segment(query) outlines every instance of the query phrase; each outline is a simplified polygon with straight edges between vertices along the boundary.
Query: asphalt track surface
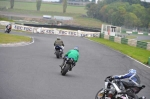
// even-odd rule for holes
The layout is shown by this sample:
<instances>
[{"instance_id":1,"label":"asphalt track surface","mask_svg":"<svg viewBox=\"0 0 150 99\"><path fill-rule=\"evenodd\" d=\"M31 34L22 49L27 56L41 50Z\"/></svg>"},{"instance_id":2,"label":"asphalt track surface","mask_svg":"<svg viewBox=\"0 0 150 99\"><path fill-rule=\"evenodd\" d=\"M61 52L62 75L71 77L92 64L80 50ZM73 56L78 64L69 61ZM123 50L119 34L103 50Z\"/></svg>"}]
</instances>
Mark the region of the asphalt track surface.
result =
<instances>
[{"instance_id":1,"label":"asphalt track surface","mask_svg":"<svg viewBox=\"0 0 150 99\"><path fill-rule=\"evenodd\" d=\"M60 74L60 68L58 65L62 63L62 59L56 59L54 53L53 44L57 36L57 35L40 34L36 34L14 33L20 35L25 35L29 36L34 37L34 43L30 45L17 47L0 47L0 99L94 99L96 92L104 86L104 80L106 76L117 74L123 74L127 72L131 68L136 69L141 79L142 84L146 84L146 88L142 90L139 94L139 96L144 95L149 99L150 95L150 68L149 68L130 58L125 55L120 53L105 46L80 37L60 36L65 44L65 48L64 53L76 46L80 47L80 56L79 60L77 64L73 69L73 71L67 73L65 77Z\"/></svg>"}]
</instances>

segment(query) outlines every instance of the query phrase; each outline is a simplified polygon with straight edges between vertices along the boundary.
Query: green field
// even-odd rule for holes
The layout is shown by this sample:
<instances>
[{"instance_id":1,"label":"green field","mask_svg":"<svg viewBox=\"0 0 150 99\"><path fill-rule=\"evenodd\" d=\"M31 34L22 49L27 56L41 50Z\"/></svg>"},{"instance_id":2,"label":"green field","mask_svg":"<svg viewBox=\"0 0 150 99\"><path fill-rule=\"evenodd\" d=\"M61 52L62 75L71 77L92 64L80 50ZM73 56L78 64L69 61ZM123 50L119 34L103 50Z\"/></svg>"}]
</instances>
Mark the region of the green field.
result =
<instances>
[{"instance_id":1,"label":"green field","mask_svg":"<svg viewBox=\"0 0 150 99\"><path fill-rule=\"evenodd\" d=\"M125 37L128 39L133 39L137 38L137 36L129 35Z\"/></svg>"},{"instance_id":2,"label":"green field","mask_svg":"<svg viewBox=\"0 0 150 99\"><path fill-rule=\"evenodd\" d=\"M15 35L9 34L0 33L0 44L14 43L21 42L30 42L31 40L32 39L28 37Z\"/></svg>"},{"instance_id":3,"label":"green field","mask_svg":"<svg viewBox=\"0 0 150 99\"><path fill-rule=\"evenodd\" d=\"M63 9L62 11L63 7L62 4L47 3L43 3L42 2L40 11L53 12L58 12L62 13ZM14 9L28 10L35 11L36 11L36 3L34 2L15 2L14 5ZM73 13L86 14L86 10L84 6L69 6L68 4L67 9L67 13ZM0 1L0 7L4 7L7 6L5 7L10 8L10 2L8 1Z\"/></svg>"},{"instance_id":4,"label":"green field","mask_svg":"<svg viewBox=\"0 0 150 99\"><path fill-rule=\"evenodd\" d=\"M66 13L62 13L62 4L46 3L42 3L41 7L41 11L36 11L36 3L34 2L15 2L14 7L14 9L10 9L2 10L6 12L7 12L25 15L37 16L41 16L42 17L44 15L58 16L62 16L73 17L74 20L71 22L70 23L70 24L75 25L83 26L88 27L93 27L100 28L102 23L101 21L96 19L85 17L86 13L86 11L85 6L69 6L68 4ZM1 0L0 3L0 8L5 7L10 8L10 3L9 1L5 1Z\"/></svg>"},{"instance_id":5,"label":"green field","mask_svg":"<svg viewBox=\"0 0 150 99\"><path fill-rule=\"evenodd\" d=\"M148 58L150 57L150 51L144 49L131 46L123 44L121 44L114 42L104 39L100 38L89 38L89 39L94 41L105 45L108 46L113 49L120 51L120 52L129 56L145 64L149 63L148 62Z\"/></svg>"},{"instance_id":6,"label":"green field","mask_svg":"<svg viewBox=\"0 0 150 99\"><path fill-rule=\"evenodd\" d=\"M150 42L150 40L143 40L143 42Z\"/></svg>"}]
</instances>

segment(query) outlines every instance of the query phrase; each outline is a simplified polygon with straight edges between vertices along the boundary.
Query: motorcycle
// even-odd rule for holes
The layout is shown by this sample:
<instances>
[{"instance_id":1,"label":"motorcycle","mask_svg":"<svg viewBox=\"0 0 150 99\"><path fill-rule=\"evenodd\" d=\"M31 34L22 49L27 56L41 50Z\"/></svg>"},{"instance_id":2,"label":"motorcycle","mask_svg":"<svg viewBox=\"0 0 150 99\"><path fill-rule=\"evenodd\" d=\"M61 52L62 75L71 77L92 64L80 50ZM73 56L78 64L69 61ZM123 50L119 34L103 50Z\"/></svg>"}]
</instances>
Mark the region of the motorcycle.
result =
<instances>
[{"instance_id":1,"label":"motorcycle","mask_svg":"<svg viewBox=\"0 0 150 99\"><path fill-rule=\"evenodd\" d=\"M138 94L140 91L141 90L146 87L144 86L146 85L139 86L135 85L129 86L126 90L121 80L117 79L111 79L111 76L107 77L106 76L105 83L105 87L99 90L96 95L95 98L96 99L145 99L147 98L143 96L139 98L136 94Z\"/></svg>"},{"instance_id":2,"label":"motorcycle","mask_svg":"<svg viewBox=\"0 0 150 99\"><path fill-rule=\"evenodd\" d=\"M74 64L74 60L71 58L66 57L65 59L65 63L63 67L61 69L61 73L62 75L66 75L67 72L72 69L74 65L72 64Z\"/></svg>"},{"instance_id":3,"label":"motorcycle","mask_svg":"<svg viewBox=\"0 0 150 99\"><path fill-rule=\"evenodd\" d=\"M55 54L57 58L61 58L63 53L63 51L61 47L59 46L55 46Z\"/></svg>"},{"instance_id":4,"label":"motorcycle","mask_svg":"<svg viewBox=\"0 0 150 99\"><path fill-rule=\"evenodd\" d=\"M6 28L4 32L6 33L10 33L11 29L10 28Z\"/></svg>"}]
</instances>

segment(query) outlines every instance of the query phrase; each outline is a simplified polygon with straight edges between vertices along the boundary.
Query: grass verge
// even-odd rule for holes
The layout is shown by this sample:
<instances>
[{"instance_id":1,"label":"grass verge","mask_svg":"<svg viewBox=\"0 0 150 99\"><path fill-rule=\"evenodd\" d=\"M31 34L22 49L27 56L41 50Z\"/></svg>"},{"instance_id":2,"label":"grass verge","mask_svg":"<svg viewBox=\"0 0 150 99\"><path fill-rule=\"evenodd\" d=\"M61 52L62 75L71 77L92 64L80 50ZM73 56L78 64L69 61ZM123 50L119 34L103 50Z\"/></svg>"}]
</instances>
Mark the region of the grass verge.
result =
<instances>
[{"instance_id":1,"label":"grass verge","mask_svg":"<svg viewBox=\"0 0 150 99\"><path fill-rule=\"evenodd\" d=\"M2 25L0 25L0 30L1 28L4 32L6 26Z\"/></svg>"},{"instance_id":2,"label":"grass verge","mask_svg":"<svg viewBox=\"0 0 150 99\"><path fill-rule=\"evenodd\" d=\"M8 21L13 22L13 20L10 20L7 18L0 17L0 21Z\"/></svg>"},{"instance_id":3,"label":"grass verge","mask_svg":"<svg viewBox=\"0 0 150 99\"><path fill-rule=\"evenodd\" d=\"M150 51L144 49L131 46L123 44L121 44L114 42L104 39L100 38L87 38L94 41L105 45L108 46L113 49L120 51L120 52L129 56L145 64L148 64L148 59L150 56Z\"/></svg>"},{"instance_id":4,"label":"grass verge","mask_svg":"<svg viewBox=\"0 0 150 99\"><path fill-rule=\"evenodd\" d=\"M30 42L32 39L28 37L15 35L9 34L0 33L0 44L14 43L23 42Z\"/></svg>"}]
</instances>

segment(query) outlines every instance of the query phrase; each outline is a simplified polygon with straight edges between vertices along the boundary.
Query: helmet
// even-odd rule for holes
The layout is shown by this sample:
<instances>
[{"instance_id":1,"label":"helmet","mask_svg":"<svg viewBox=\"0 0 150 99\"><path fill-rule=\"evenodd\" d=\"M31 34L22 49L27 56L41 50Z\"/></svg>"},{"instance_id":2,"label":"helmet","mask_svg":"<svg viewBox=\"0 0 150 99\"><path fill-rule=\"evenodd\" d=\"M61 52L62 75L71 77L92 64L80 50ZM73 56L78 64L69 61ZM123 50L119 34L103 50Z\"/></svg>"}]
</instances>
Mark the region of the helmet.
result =
<instances>
[{"instance_id":1,"label":"helmet","mask_svg":"<svg viewBox=\"0 0 150 99\"><path fill-rule=\"evenodd\" d=\"M130 68L129 73L136 73L136 70L135 69L131 69Z\"/></svg>"},{"instance_id":2,"label":"helmet","mask_svg":"<svg viewBox=\"0 0 150 99\"><path fill-rule=\"evenodd\" d=\"M62 38L58 37L57 36L57 40L60 40Z\"/></svg>"},{"instance_id":3,"label":"helmet","mask_svg":"<svg viewBox=\"0 0 150 99\"><path fill-rule=\"evenodd\" d=\"M79 48L78 47L74 47L74 51L75 50L79 51Z\"/></svg>"}]
</instances>

